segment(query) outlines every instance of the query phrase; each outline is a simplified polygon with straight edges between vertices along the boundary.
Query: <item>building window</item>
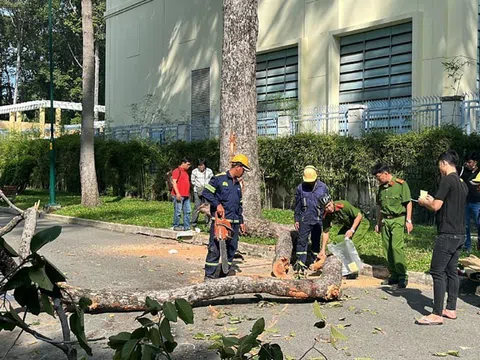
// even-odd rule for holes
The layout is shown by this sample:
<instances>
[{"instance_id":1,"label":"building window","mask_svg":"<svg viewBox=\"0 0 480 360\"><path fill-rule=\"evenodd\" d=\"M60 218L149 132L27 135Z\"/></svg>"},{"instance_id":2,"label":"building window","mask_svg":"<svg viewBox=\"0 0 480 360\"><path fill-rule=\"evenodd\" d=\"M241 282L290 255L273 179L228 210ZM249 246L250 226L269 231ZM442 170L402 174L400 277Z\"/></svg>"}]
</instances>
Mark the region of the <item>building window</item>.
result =
<instances>
[{"instance_id":1,"label":"building window","mask_svg":"<svg viewBox=\"0 0 480 360\"><path fill-rule=\"evenodd\" d=\"M259 112L264 111L274 111L283 110L295 103L298 98L298 46L293 47L257 55L256 66L256 86L258 106L257 108Z\"/></svg>"},{"instance_id":2,"label":"building window","mask_svg":"<svg viewBox=\"0 0 480 360\"><path fill-rule=\"evenodd\" d=\"M412 79L412 22L347 36L340 38L340 103L361 103L366 101L407 97L411 97Z\"/></svg>"},{"instance_id":3,"label":"building window","mask_svg":"<svg viewBox=\"0 0 480 360\"><path fill-rule=\"evenodd\" d=\"M191 81L192 85L191 92L191 140L202 140L209 137L210 125L210 68L202 68L204 69L193 70L191 76Z\"/></svg>"}]
</instances>

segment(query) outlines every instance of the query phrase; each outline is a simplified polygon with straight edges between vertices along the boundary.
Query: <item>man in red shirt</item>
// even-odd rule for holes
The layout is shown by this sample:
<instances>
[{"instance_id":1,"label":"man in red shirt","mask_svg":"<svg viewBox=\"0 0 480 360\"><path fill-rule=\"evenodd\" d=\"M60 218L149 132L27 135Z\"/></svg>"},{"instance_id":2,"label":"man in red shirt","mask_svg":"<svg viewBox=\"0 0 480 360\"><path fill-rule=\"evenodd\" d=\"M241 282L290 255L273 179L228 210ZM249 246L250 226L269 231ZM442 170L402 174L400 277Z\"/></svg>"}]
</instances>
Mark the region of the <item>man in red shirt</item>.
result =
<instances>
[{"instance_id":1,"label":"man in red shirt","mask_svg":"<svg viewBox=\"0 0 480 360\"><path fill-rule=\"evenodd\" d=\"M173 227L172 229L177 231L186 230L184 231L190 230L190 215L191 211L190 198L190 177L187 171L190 167L191 163L189 159L185 158L182 161L181 165L172 172L172 182L173 188L171 192L173 199L174 208ZM182 210L183 208L183 230L180 226L180 221Z\"/></svg>"}]
</instances>

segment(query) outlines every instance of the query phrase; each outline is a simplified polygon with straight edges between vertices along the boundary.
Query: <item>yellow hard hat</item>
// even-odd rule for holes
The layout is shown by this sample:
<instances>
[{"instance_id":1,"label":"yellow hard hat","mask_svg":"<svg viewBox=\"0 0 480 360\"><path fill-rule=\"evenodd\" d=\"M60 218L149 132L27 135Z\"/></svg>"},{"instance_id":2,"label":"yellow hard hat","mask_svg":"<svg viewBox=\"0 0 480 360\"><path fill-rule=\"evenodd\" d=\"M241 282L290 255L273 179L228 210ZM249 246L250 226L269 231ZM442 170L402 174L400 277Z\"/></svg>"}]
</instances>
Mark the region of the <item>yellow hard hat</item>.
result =
<instances>
[{"instance_id":1,"label":"yellow hard hat","mask_svg":"<svg viewBox=\"0 0 480 360\"><path fill-rule=\"evenodd\" d=\"M480 171L478 175L477 173L477 176L472 180L471 181L472 184L476 185L480 185Z\"/></svg>"},{"instance_id":2,"label":"yellow hard hat","mask_svg":"<svg viewBox=\"0 0 480 360\"><path fill-rule=\"evenodd\" d=\"M232 163L241 163L243 167L246 171L250 171L249 162L249 160L247 156L243 154L238 154L234 156L231 162Z\"/></svg>"},{"instance_id":3,"label":"yellow hard hat","mask_svg":"<svg viewBox=\"0 0 480 360\"><path fill-rule=\"evenodd\" d=\"M305 167L303 174L303 181L308 183L316 181L318 176L317 173L317 171L315 167L311 165L309 165Z\"/></svg>"}]
</instances>

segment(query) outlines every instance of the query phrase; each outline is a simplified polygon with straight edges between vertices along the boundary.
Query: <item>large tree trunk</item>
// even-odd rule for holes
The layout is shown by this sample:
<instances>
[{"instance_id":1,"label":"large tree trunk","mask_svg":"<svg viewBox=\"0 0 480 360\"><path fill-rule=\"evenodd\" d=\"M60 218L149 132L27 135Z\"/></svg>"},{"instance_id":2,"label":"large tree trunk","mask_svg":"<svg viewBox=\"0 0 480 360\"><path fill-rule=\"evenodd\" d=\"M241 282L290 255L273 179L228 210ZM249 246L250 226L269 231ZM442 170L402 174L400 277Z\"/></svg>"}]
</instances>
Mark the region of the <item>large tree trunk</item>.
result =
<instances>
[{"instance_id":1,"label":"large tree trunk","mask_svg":"<svg viewBox=\"0 0 480 360\"><path fill-rule=\"evenodd\" d=\"M94 106L98 105L99 98L99 94L100 68L100 64L99 45L99 41L94 41L94 48L95 68L95 72L94 79L95 77L94 88ZM98 121L99 119L98 111L94 111L94 121Z\"/></svg>"},{"instance_id":2,"label":"large tree trunk","mask_svg":"<svg viewBox=\"0 0 480 360\"><path fill-rule=\"evenodd\" d=\"M224 34L222 54L221 113L220 128L221 132L220 139L220 165L222 169L228 169L230 162L230 140L232 133L236 135L236 153L242 153L249 157L252 171L245 175L245 184L243 192L244 216L248 220L261 217L260 175L257 149L256 80L256 46L258 31L257 0L224 0Z\"/></svg>"},{"instance_id":3,"label":"large tree trunk","mask_svg":"<svg viewBox=\"0 0 480 360\"><path fill-rule=\"evenodd\" d=\"M342 279L341 272L341 263L335 256L330 256L325 263L322 275L315 279L289 280L281 280L270 278L237 276L224 278L187 286L182 288L164 291L96 291L66 286L62 287L77 301L82 297L89 297L93 303L90 308L90 312L140 311L145 310L145 300L146 296L153 298L161 303L182 298L193 304L197 304L203 301L210 300L220 297L238 294L254 294L265 293L277 296L282 296L300 299L319 299L327 301L339 299ZM67 296L64 301L69 301Z\"/></svg>"},{"instance_id":4,"label":"large tree trunk","mask_svg":"<svg viewBox=\"0 0 480 360\"><path fill-rule=\"evenodd\" d=\"M246 174L243 190L243 205L245 221L250 235L261 237L272 237L277 239L276 256L274 260L273 275L283 278L289 267L293 243L296 233L293 228L272 223L261 219L261 197L260 190L261 178L258 159L257 138L257 108L256 85L256 46L258 31L257 0L224 0L224 34L222 54L221 114L220 159L221 168L227 169L232 156L236 153L244 153L250 160L252 171Z\"/></svg>"},{"instance_id":5,"label":"large tree trunk","mask_svg":"<svg viewBox=\"0 0 480 360\"><path fill-rule=\"evenodd\" d=\"M94 57L94 40L93 31L92 4L92 0L82 0L82 18L83 40L83 87L82 110L81 142L80 157L80 175L81 179L82 205L91 207L99 205L99 194L95 167L94 146L94 74L95 70Z\"/></svg>"}]
</instances>

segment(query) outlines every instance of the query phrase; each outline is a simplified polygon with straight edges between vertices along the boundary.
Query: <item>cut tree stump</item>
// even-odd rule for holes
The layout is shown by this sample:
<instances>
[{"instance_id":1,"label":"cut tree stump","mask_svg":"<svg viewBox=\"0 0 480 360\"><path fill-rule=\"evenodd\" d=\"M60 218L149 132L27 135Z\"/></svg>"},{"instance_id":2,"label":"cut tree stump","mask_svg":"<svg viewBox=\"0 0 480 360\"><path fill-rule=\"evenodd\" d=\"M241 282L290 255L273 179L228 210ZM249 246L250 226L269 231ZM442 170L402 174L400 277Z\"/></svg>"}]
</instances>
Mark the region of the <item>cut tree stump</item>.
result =
<instances>
[{"instance_id":1,"label":"cut tree stump","mask_svg":"<svg viewBox=\"0 0 480 360\"><path fill-rule=\"evenodd\" d=\"M339 299L342 280L341 269L343 264L334 256L329 256L325 262L322 274L316 279L286 280L258 277L248 277L236 276L213 280L176 289L164 291L114 291L81 289L62 284L62 289L69 294L64 299L67 303L72 300L78 302L81 297L86 297L91 299L93 303L90 307L89 312L93 313L139 311L145 310L145 300L147 296L156 300L161 303L178 299L184 299L193 305L200 302L226 296L242 294L254 294L265 293L277 296L282 296L300 299L320 299L326 301Z\"/></svg>"},{"instance_id":2,"label":"cut tree stump","mask_svg":"<svg viewBox=\"0 0 480 360\"><path fill-rule=\"evenodd\" d=\"M282 279L286 278L290 265L293 249L293 245L296 241L298 234L293 225L286 225L274 223L270 221L262 219L247 220L247 222L247 231L250 236L268 238L273 238L278 239L275 248L275 256L273 260L272 273L275 277Z\"/></svg>"}]
</instances>

